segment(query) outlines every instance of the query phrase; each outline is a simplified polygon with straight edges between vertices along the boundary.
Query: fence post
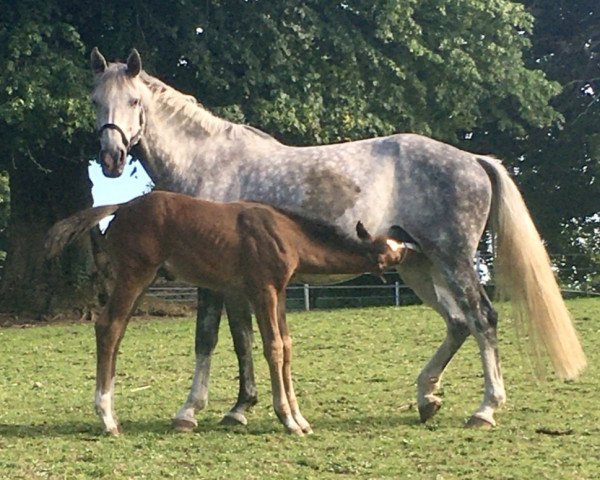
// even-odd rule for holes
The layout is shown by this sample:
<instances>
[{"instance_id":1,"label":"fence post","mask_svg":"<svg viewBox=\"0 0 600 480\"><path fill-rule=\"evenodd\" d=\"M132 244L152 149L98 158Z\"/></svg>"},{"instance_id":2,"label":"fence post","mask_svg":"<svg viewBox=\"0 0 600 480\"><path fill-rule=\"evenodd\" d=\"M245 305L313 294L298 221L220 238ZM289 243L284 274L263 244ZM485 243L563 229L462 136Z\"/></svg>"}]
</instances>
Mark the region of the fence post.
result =
<instances>
[{"instance_id":1,"label":"fence post","mask_svg":"<svg viewBox=\"0 0 600 480\"><path fill-rule=\"evenodd\" d=\"M395 304L396 306L400 306L400 286L399 281L395 281Z\"/></svg>"},{"instance_id":2,"label":"fence post","mask_svg":"<svg viewBox=\"0 0 600 480\"><path fill-rule=\"evenodd\" d=\"M309 288L309 284L305 284L303 285L304 297L304 305L305 311L309 311L310 309L310 303Z\"/></svg>"}]
</instances>

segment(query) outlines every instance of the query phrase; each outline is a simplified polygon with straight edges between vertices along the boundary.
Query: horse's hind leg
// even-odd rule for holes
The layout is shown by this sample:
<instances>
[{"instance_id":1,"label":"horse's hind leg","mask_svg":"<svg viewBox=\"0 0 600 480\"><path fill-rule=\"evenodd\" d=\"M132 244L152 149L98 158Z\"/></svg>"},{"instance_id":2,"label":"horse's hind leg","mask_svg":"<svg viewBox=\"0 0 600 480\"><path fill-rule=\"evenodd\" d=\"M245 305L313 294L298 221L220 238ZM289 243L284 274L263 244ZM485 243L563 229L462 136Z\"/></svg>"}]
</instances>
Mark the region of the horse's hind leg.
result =
<instances>
[{"instance_id":1,"label":"horse's hind leg","mask_svg":"<svg viewBox=\"0 0 600 480\"><path fill-rule=\"evenodd\" d=\"M506 402L506 396L500 364L497 336L497 325L498 317L484 289L480 286L481 309L480 313L484 321L480 323L475 321L472 328L480 350L480 354L483 366L485 386L484 398L480 406L467 422L466 427L485 428L495 425L494 412Z\"/></svg>"},{"instance_id":2,"label":"horse's hind leg","mask_svg":"<svg viewBox=\"0 0 600 480\"><path fill-rule=\"evenodd\" d=\"M235 351L238 360L239 376L239 389L237 401L230 411L226 413L221 423L227 425L248 424L244 413L257 403L257 391L254 373L252 353L253 340L252 319L252 314L248 300L244 297L240 296L227 295L225 301L226 310Z\"/></svg>"},{"instance_id":3,"label":"horse's hind leg","mask_svg":"<svg viewBox=\"0 0 600 480\"><path fill-rule=\"evenodd\" d=\"M128 320L137 301L154 278L157 271L150 268L144 268L134 273L133 271L121 272L117 277L114 290L107 304L95 324L97 352L97 371L95 400L96 410L101 419L106 432L116 436L120 432L114 408L114 383L118 350L126 328Z\"/></svg>"},{"instance_id":4,"label":"horse's hind leg","mask_svg":"<svg viewBox=\"0 0 600 480\"><path fill-rule=\"evenodd\" d=\"M405 283L411 287L424 303L430 306L440 313L446 322L446 336L442 343L420 373L417 380L417 404L421 421L424 422L434 416L441 407L442 401L436 394L441 384L442 375L446 367L469 335L469 329L463 316L452 300L450 295L439 282L434 282L432 266L428 259L423 256L417 256L411 258L398 269Z\"/></svg>"},{"instance_id":5,"label":"horse's hind leg","mask_svg":"<svg viewBox=\"0 0 600 480\"><path fill-rule=\"evenodd\" d=\"M181 407L172 421L173 428L182 432L192 431L197 425L195 417L195 411L204 409L208 403L208 389L211 359L218 340L218 332L223 306L223 295L206 289L198 289L198 305L195 342L196 366L191 388L185 404Z\"/></svg>"},{"instance_id":6,"label":"horse's hind leg","mask_svg":"<svg viewBox=\"0 0 600 480\"><path fill-rule=\"evenodd\" d=\"M494 412L505 403L506 395L501 370L497 339L497 314L493 308L489 299L479 282L475 273L470 259L455 259L439 269L449 290L467 322L470 333L475 337L479 347L484 376L484 397L480 406L465 425L469 427L487 428L495 426Z\"/></svg>"}]
</instances>

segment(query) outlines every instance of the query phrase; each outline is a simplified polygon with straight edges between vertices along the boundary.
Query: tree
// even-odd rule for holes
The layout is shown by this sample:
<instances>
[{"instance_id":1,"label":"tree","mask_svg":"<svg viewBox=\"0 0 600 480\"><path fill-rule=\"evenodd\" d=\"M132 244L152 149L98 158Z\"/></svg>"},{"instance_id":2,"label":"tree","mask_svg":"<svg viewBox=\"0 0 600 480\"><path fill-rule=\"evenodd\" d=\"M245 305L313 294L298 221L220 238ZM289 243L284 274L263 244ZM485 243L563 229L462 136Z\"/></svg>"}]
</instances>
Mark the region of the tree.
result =
<instances>
[{"instance_id":1,"label":"tree","mask_svg":"<svg viewBox=\"0 0 600 480\"><path fill-rule=\"evenodd\" d=\"M0 172L0 272L1 274L1 269L6 256L7 240L7 227L9 215L9 208L10 202L8 182L8 175L4 172Z\"/></svg>"},{"instance_id":2,"label":"tree","mask_svg":"<svg viewBox=\"0 0 600 480\"><path fill-rule=\"evenodd\" d=\"M142 53L145 68L173 86L195 96L220 115L257 126L289 143L304 144L361 138L400 131L419 132L454 143L461 133L484 123L499 130L524 131L532 125L542 127L557 119L556 111L547 103L560 89L538 69L525 66L523 54L528 50L533 19L520 4L505 0L481 1L422 0L319 2L217 0L200 4L193 2L69 2L62 0L12 2L0 0L3 15L0 27L0 168L9 172L11 196L8 255L0 291L0 309L10 306L44 312L73 298L67 294L94 276L88 245L75 248L61 265L44 265L41 245L47 227L54 221L90 203L86 166L95 149L91 113L88 100L91 78L87 68L87 52L97 44L109 58L122 58L135 45Z\"/></svg>"},{"instance_id":3,"label":"tree","mask_svg":"<svg viewBox=\"0 0 600 480\"><path fill-rule=\"evenodd\" d=\"M532 38L533 48L527 52L526 63L542 68L551 79L561 84L561 91L550 103L560 115L558 120L542 128L531 126L520 132L509 130L501 132L493 125L485 125L475 130L471 141L464 142L479 150L496 152L513 167L537 224L552 253L558 254L556 261L565 282L572 285L598 283L600 276L600 261L598 249L600 238L600 181L600 131L598 127L600 120L600 9L594 0L580 0L573 2L546 2L530 0L525 4L536 20Z\"/></svg>"},{"instance_id":4,"label":"tree","mask_svg":"<svg viewBox=\"0 0 600 480\"><path fill-rule=\"evenodd\" d=\"M1 2L3 15L0 27L0 57L2 61L0 72L0 169L8 171L10 190L10 216L8 225L7 256L0 286L0 297L3 309L25 309L41 312L48 311L52 299L60 299L58 293L70 290L76 276L81 275L79 252L70 254L63 265L48 266L44 261L43 242L47 229L56 219L89 204L90 197L85 165L83 161L85 150L89 151L90 108L86 99L89 82L83 80L81 58L85 50L73 26L61 20L57 15L53 5L27 1L16 3Z\"/></svg>"}]
</instances>

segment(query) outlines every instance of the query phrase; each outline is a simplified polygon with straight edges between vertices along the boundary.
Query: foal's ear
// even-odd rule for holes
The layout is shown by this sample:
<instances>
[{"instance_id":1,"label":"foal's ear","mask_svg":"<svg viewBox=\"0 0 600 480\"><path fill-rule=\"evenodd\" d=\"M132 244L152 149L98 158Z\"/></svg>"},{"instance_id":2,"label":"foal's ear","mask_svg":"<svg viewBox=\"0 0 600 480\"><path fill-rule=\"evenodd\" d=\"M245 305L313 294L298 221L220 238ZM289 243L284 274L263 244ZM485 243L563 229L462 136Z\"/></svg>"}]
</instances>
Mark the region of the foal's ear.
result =
<instances>
[{"instance_id":1,"label":"foal's ear","mask_svg":"<svg viewBox=\"0 0 600 480\"><path fill-rule=\"evenodd\" d=\"M134 77L138 75L142 68L142 64L140 55L138 51L134 48L131 52L127 60L127 68L126 72L130 77Z\"/></svg>"},{"instance_id":2,"label":"foal's ear","mask_svg":"<svg viewBox=\"0 0 600 480\"><path fill-rule=\"evenodd\" d=\"M93 47L90 58L90 64L92 71L96 74L100 74L105 71L107 67L107 63L104 57L99 51L97 47Z\"/></svg>"},{"instance_id":3,"label":"foal's ear","mask_svg":"<svg viewBox=\"0 0 600 480\"><path fill-rule=\"evenodd\" d=\"M360 239L364 241L371 241L372 237L366 229L361 221L358 221L356 227L356 232L359 238Z\"/></svg>"}]
</instances>

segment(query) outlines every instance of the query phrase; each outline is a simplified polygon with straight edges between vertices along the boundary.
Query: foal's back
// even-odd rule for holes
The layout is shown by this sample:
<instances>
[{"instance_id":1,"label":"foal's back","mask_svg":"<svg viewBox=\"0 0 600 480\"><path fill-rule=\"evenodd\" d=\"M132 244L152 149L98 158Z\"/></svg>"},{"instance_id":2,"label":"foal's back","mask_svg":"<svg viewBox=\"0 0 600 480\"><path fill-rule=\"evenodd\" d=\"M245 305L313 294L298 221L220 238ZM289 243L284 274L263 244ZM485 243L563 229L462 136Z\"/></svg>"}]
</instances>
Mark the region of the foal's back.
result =
<instances>
[{"instance_id":1,"label":"foal's back","mask_svg":"<svg viewBox=\"0 0 600 480\"><path fill-rule=\"evenodd\" d=\"M222 203L210 202L170 192L156 191L134 200L123 206L117 211L116 216L107 233L111 252L116 257L118 268L133 268L137 263L157 268L163 265L178 278L191 283L218 289L239 281L236 274L240 252L240 244L236 229L236 221L238 213L246 206L242 203Z\"/></svg>"},{"instance_id":2,"label":"foal's back","mask_svg":"<svg viewBox=\"0 0 600 480\"><path fill-rule=\"evenodd\" d=\"M164 265L170 273L182 280L216 290L231 288L247 291L258 285L271 285L280 290L288 283L294 273L359 273L373 268L375 264L369 255L371 247L357 240L348 238L335 227L310 220L289 212L284 212L267 205L250 202L219 203L206 201L170 192L156 191L120 206L107 234L112 255L116 258L116 266L130 272L140 269L156 269Z\"/></svg>"}]
</instances>

